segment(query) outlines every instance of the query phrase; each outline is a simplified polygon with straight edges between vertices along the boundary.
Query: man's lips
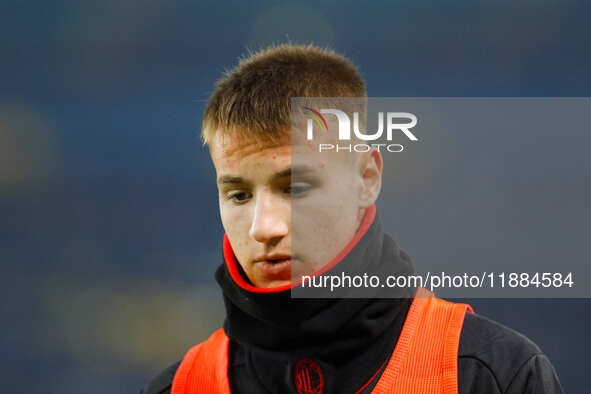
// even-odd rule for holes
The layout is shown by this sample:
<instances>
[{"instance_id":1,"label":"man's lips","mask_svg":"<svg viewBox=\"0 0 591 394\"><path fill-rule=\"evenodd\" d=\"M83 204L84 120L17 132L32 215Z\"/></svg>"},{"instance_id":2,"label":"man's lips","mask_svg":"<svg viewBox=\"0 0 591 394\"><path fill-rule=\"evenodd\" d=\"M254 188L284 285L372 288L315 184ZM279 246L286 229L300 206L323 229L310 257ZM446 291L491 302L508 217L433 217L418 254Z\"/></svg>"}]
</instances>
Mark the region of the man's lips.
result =
<instances>
[{"instance_id":1,"label":"man's lips","mask_svg":"<svg viewBox=\"0 0 591 394\"><path fill-rule=\"evenodd\" d=\"M255 262L259 262L264 261L271 262L275 261L279 262L283 260L290 259L292 258L291 254L287 253L271 253L273 254L268 254L262 255L254 259Z\"/></svg>"},{"instance_id":2,"label":"man's lips","mask_svg":"<svg viewBox=\"0 0 591 394\"><path fill-rule=\"evenodd\" d=\"M254 267L262 274L267 277L279 278L284 279L290 279L291 275L291 265L294 258L288 255L276 255L272 256L269 256L265 258L255 260Z\"/></svg>"}]
</instances>

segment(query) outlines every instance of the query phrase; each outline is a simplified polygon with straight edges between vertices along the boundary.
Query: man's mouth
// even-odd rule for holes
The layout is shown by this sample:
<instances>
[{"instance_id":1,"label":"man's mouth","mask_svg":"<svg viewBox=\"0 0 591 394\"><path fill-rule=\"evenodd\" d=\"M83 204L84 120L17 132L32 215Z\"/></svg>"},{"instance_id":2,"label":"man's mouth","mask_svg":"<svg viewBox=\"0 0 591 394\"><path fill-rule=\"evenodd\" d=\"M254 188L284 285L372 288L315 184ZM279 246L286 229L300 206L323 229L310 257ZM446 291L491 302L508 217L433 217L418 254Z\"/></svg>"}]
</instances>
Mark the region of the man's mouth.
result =
<instances>
[{"instance_id":1,"label":"man's mouth","mask_svg":"<svg viewBox=\"0 0 591 394\"><path fill-rule=\"evenodd\" d=\"M264 261L272 264L285 262L286 261L291 260L291 257L286 257L288 258L280 258L272 259L262 260Z\"/></svg>"},{"instance_id":2,"label":"man's mouth","mask_svg":"<svg viewBox=\"0 0 591 394\"><path fill-rule=\"evenodd\" d=\"M284 279L290 279L291 275L291 264L294 259L289 255L273 255L269 256L264 256L255 260L255 267L260 270L262 274L268 277L272 277Z\"/></svg>"},{"instance_id":3,"label":"man's mouth","mask_svg":"<svg viewBox=\"0 0 591 394\"><path fill-rule=\"evenodd\" d=\"M254 260L255 262L256 263L261 262L265 262L273 264L274 263L281 263L292 259L292 256L289 254L279 253L275 253L273 254L263 255L258 257Z\"/></svg>"}]
</instances>

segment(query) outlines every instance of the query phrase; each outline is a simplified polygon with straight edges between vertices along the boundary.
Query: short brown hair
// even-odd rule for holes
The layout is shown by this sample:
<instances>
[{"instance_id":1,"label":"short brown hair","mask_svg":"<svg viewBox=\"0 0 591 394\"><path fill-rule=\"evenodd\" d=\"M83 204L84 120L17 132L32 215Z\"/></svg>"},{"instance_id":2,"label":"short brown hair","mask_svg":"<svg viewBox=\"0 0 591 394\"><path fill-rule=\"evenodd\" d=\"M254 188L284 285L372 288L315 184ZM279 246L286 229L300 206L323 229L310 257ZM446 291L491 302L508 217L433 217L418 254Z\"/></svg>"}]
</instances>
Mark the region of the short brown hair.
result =
<instances>
[{"instance_id":1,"label":"short brown hair","mask_svg":"<svg viewBox=\"0 0 591 394\"><path fill-rule=\"evenodd\" d=\"M311 45L302 45L282 44L254 52L241 59L234 69L226 73L216 84L215 89L210 98L202 119L202 138L205 144L209 144L218 130L233 131L252 137L273 140L279 138L290 125L290 102L292 97L366 97L365 83L359 72L352 62L331 50Z\"/></svg>"}]
</instances>

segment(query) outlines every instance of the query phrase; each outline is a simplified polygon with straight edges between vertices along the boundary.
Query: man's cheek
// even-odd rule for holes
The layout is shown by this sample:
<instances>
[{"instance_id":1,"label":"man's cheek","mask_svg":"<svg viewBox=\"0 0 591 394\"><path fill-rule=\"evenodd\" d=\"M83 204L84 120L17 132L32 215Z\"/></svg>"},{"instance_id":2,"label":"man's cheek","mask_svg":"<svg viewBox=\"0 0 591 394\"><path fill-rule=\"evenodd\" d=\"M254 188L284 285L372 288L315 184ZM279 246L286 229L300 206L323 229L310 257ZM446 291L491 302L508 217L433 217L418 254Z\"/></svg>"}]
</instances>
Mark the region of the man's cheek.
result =
<instances>
[{"instance_id":1,"label":"man's cheek","mask_svg":"<svg viewBox=\"0 0 591 394\"><path fill-rule=\"evenodd\" d=\"M235 233L236 225L235 214L231 208L227 206L227 202L221 201L220 204L220 218L223 226L226 233L231 234Z\"/></svg>"},{"instance_id":2,"label":"man's cheek","mask_svg":"<svg viewBox=\"0 0 591 394\"><path fill-rule=\"evenodd\" d=\"M248 207L242 206L228 205L228 203L224 203L225 207L221 209L220 213L222 224L226 232L236 240L241 239L245 239L249 237L250 228L252 224L252 210L248 209Z\"/></svg>"}]
</instances>

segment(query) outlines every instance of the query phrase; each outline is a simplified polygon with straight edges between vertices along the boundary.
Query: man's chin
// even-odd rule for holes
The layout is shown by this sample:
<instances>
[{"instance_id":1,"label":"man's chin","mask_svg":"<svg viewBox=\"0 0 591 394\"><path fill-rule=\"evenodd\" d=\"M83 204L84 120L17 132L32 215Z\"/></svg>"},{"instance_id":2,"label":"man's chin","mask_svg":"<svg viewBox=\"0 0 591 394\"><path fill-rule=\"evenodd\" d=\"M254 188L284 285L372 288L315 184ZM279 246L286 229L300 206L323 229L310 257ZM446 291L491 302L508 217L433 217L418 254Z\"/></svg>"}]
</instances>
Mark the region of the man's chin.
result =
<instances>
[{"instance_id":1,"label":"man's chin","mask_svg":"<svg viewBox=\"0 0 591 394\"><path fill-rule=\"evenodd\" d=\"M291 280L279 279L281 280L277 280L267 281L261 284L259 287L268 288L274 288L283 286L291 284Z\"/></svg>"}]
</instances>

